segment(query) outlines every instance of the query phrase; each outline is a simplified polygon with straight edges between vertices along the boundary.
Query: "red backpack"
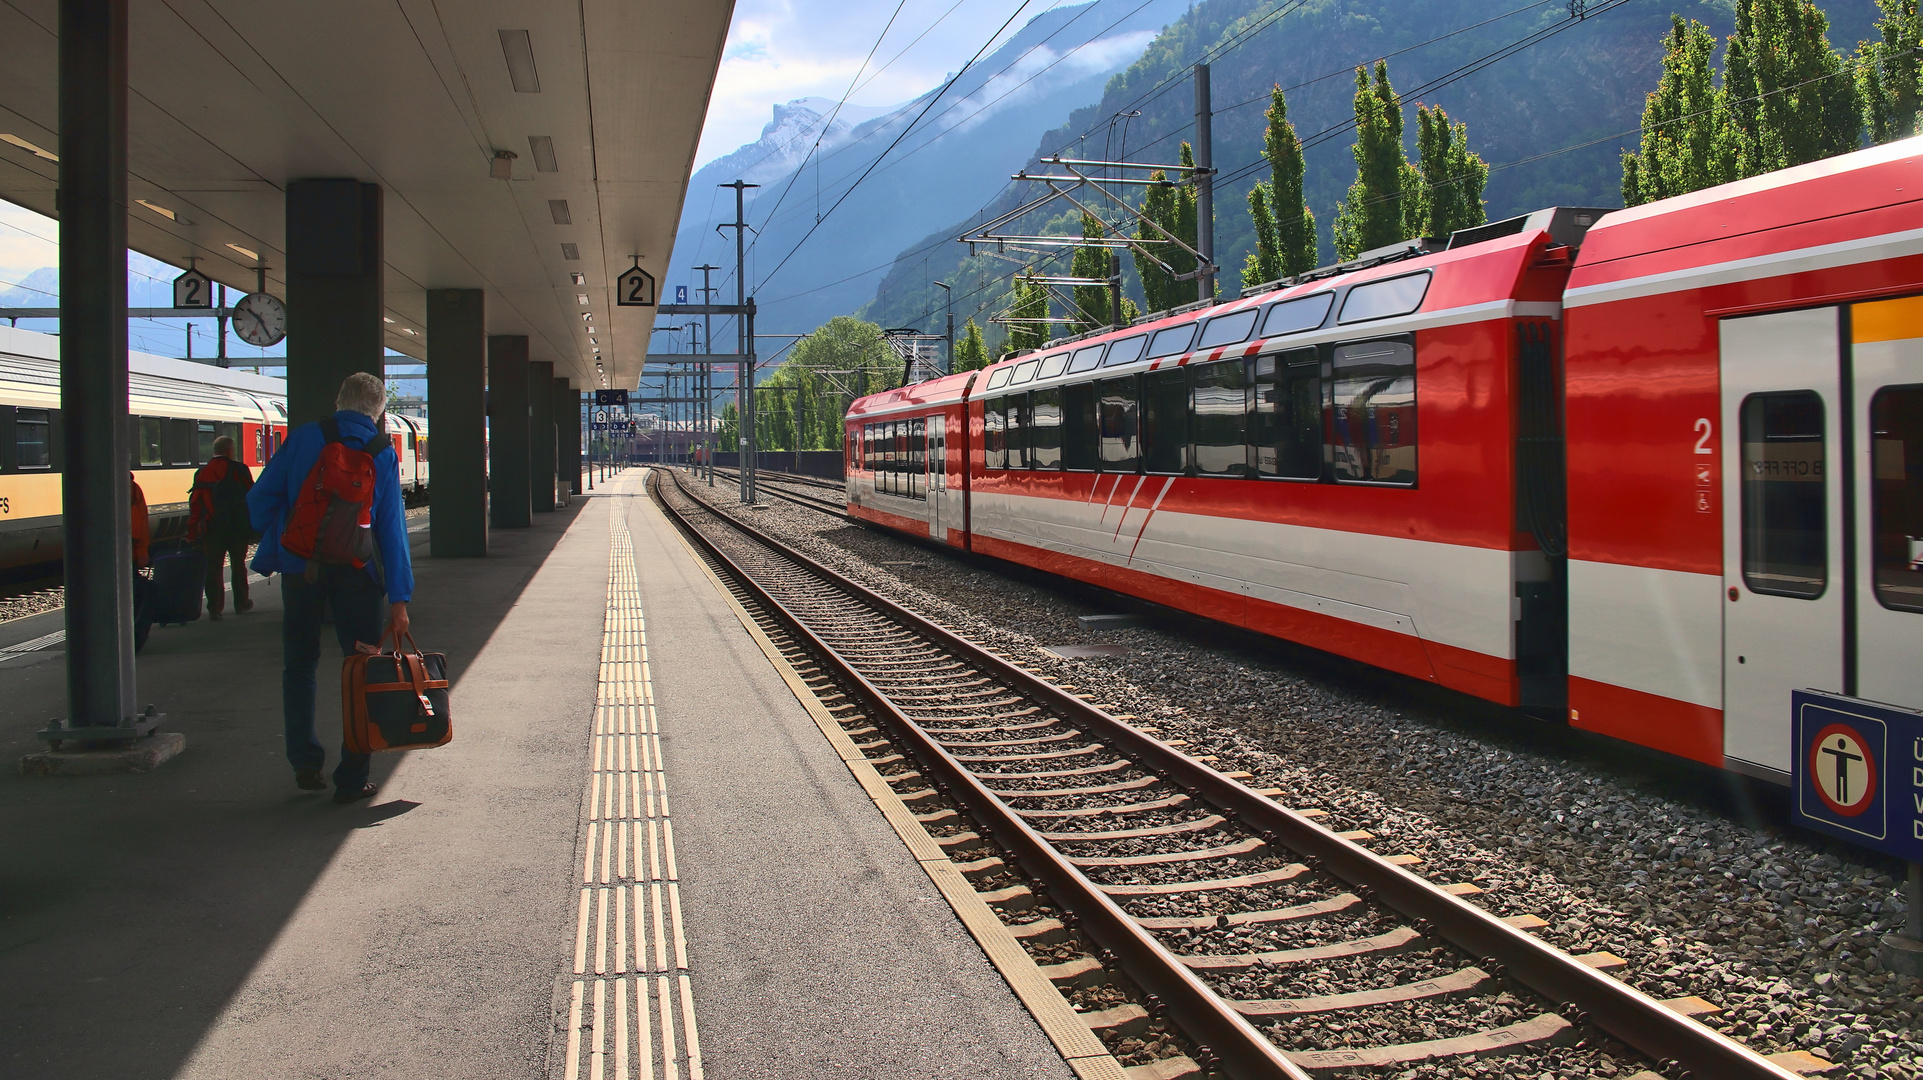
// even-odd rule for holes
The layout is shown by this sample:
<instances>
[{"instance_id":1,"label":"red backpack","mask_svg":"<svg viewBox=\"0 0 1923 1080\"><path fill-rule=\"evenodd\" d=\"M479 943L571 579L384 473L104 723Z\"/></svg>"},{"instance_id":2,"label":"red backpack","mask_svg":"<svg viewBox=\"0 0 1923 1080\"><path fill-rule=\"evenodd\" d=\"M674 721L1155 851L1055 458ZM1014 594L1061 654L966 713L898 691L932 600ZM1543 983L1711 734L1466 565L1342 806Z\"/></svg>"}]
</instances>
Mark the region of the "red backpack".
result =
<instances>
[{"instance_id":1,"label":"red backpack","mask_svg":"<svg viewBox=\"0 0 1923 1080\"><path fill-rule=\"evenodd\" d=\"M326 440L318 459L302 486L280 541L283 549L306 560L305 580L315 582L320 565L345 565L361 569L374 557L375 545L371 528L371 510L376 484L374 458L388 447L389 436L383 432L368 440L359 450L344 445L338 422L330 417L319 422Z\"/></svg>"}]
</instances>

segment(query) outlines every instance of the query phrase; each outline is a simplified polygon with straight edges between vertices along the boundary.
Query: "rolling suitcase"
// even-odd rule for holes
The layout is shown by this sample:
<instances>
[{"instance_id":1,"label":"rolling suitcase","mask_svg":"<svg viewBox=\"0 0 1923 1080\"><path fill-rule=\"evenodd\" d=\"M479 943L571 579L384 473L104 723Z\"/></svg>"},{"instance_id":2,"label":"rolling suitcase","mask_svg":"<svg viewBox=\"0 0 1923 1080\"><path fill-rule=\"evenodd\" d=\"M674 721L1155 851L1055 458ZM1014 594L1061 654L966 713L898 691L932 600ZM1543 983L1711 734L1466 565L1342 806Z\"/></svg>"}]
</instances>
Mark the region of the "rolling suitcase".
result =
<instances>
[{"instance_id":1,"label":"rolling suitcase","mask_svg":"<svg viewBox=\"0 0 1923 1080\"><path fill-rule=\"evenodd\" d=\"M443 653L421 653L410 635L405 635L405 647L397 640L391 652L377 646L344 658L342 672L343 747L357 753L432 748L446 744L452 737L446 659ZM381 646L389 640L384 634Z\"/></svg>"},{"instance_id":2,"label":"rolling suitcase","mask_svg":"<svg viewBox=\"0 0 1923 1080\"><path fill-rule=\"evenodd\" d=\"M204 555L197 547L157 555L153 560L153 571L148 600L149 622L161 624L183 624L200 619L205 586Z\"/></svg>"}]
</instances>

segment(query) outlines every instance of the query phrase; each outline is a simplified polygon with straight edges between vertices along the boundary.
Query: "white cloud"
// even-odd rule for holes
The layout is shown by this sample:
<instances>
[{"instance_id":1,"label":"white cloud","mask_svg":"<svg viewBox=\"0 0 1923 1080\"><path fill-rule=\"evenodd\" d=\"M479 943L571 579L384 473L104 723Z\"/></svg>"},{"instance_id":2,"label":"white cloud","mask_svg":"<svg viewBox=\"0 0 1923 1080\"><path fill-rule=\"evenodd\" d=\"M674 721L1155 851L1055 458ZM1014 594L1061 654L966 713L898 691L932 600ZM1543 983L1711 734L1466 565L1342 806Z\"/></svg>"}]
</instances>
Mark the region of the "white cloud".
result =
<instances>
[{"instance_id":1,"label":"white cloud","mask_svg":"<svg viewBox=\"0 0 1923 1080\"><path fill-rule=\"evenodd\" d=\"M759 137L774 104L812 95L839 101L860 70L862 79L849 101L874 108L900 103L931 89L968 60L1020 5L1020 0L960 0L954 3L907 2L864 70L864 60L897 7L895 0L739 0L712 96L696 163L697 167ZM1014 33L1032 17L1065 1L1031 2L1008 31Z\"/></svg>"}]
</instances>

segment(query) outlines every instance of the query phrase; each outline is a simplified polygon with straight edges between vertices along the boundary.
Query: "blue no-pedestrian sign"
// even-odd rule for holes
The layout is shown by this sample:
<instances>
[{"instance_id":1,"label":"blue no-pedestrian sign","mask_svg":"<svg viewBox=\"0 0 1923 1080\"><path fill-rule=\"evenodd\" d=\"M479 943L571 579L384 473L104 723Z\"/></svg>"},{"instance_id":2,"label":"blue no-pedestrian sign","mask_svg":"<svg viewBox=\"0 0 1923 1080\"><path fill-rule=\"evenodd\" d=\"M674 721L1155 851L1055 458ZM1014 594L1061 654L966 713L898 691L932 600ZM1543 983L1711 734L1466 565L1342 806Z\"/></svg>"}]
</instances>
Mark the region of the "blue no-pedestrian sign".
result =
<instances>
[{"instance_id":1,"label":"blue no-pedestrian sign","mask_svg":"<svg viewBox=\"0 0 1923 1080\"><path fill-rule=\"evenodd\" d=\"M688 286L684 285L676 285L675 302L678 304L686 304L688 301Z\"/></svg>"},{"instance_id":2,"label":"blue no-pedestrian sign","mask_svg":"<svg viewBox=\"0 0 1923 1080\"><path fill-rule=\"evenodd\" d=\"M1923 863L1923 713L1814 691L1792 692L1793 755L1792 772L1794 799L1792 817L1797 823L1910 862Z\"/></svg>"}]
</instances>

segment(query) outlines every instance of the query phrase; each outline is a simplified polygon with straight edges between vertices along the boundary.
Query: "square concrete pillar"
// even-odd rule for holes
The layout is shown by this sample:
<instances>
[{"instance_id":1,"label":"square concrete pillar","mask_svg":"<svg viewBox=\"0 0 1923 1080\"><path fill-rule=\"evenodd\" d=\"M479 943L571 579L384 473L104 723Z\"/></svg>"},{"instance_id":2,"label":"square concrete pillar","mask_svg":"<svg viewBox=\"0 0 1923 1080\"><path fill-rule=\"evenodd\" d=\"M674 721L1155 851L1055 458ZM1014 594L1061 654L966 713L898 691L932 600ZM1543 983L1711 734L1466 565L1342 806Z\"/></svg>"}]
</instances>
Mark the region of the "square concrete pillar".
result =
<instances>
[{"instance_id":1,"label":"square concrete pillar","mask_svg":"<svg viewBox=\"0 0 1923 1080\"><path fill-rule=\"evenodd\" d=\"M557 377L554 381L554 420L557 434L559 487L556 500L565 506L570 496L582 492L581 421L580 395L567 379Z\"/></svg>"},{"instance_id":2,"label":"square concrete pillar","mask_svg":"<svg viewBox=\"0 0 1923 1080\"><path fill-rule=\"evenodd\" d=\"M488 337L488 423L490 520L494 528L523 528L531 526L531 505L529 467L529 388L528 337L516 335Z\"/></svg>"},{"instance_id":3,"label":"square concrete pillar","mask_svg":"<svg viewBox=\"0 0 1923 1080\"><path fill-rule=\"evenodd\" d=\"M554 379L552 362L542 361L529 363L529 471L532 510L537 513L551 512L556 508L557 460L558 456L554 412Z\"/></svg>"},{"instance_id":4,"label":"square concrete pillar","mask_svg":"<svg viewBox=\"0 0 1923 1080\"><path fill-rule=\"evenodd\" d=\"M480 557L488 552L486 391L488 371L484 292L477 289L440 289L427 291L427 395L433 406L429 456L430 496L430 554L435 557Z\"/></svg>"},{"instance_id":5,"label":"square concrete pillar","mask_svg":"<svg viewBox=\"0 0 1923 1080\"><path fill-rule=\"evenodd\" d=\"M366 372L384 379L382 188L352 179L309 179L289 182L285 194L287 345L287 390L290 427L332 416L340 383L353 372Z\"/></svg>"}]
</instances>

